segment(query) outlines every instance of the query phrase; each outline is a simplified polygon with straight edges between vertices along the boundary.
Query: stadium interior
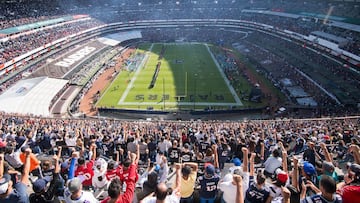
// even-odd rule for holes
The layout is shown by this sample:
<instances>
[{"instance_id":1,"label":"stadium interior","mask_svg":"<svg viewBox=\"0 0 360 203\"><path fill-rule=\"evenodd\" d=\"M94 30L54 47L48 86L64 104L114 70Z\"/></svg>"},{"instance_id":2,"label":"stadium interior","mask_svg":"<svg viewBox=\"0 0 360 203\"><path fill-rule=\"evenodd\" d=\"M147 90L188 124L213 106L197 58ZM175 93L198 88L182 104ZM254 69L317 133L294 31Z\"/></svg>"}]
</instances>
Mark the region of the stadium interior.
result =
<instances>
[{"instance_id":1,"label":"stadium interior","mask_svg":"<svg viewBox=\"0 0 360 203\"><path fill-rule=\"evenodd\" d=\"M166 202L226 202L230 203L257 202L360 202L360 0L40 0L0 0L0 202L154 202L163 196ZM172 187L173 192L159 192ZM151 176L157 176L151 184ZM356 191L346 187L356 187Z\"/></svg>"}]
</instances>

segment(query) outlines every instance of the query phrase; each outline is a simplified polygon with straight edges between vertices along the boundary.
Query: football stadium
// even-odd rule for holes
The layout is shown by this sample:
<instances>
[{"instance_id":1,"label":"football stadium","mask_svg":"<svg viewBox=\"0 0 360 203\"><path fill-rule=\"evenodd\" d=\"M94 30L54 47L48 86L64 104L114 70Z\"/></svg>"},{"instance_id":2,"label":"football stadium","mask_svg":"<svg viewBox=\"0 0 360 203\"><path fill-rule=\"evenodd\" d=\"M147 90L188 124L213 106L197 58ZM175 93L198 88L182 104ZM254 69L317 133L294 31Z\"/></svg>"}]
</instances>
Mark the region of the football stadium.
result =
<instances>
[{"instance_id":1,"label":"football stadium","mask_svg":"<svg viewBox=\"0 0 360 203\"><path fill-rule=\"evenodd\" d=\"M295 203L330 202L335 203L360 202L360 0L111 0L0 0L0 203L46 202L103 203L143 202L190 203Z\"/></svg>"}]
</instances>

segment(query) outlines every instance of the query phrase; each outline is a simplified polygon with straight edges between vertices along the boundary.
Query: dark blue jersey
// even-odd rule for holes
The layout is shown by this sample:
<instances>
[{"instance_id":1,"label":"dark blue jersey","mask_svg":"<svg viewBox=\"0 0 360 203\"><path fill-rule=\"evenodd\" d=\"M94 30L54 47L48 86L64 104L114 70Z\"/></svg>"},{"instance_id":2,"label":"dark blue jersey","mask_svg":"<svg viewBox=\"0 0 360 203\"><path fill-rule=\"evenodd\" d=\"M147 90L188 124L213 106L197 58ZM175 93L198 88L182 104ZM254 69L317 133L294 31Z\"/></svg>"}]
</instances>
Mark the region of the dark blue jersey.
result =
<instances>
[{"instance_id":1,"label":"dark blue jersey","mask_svg":"<svg viewBox=\"0 0 360 203\"><path fill-rule=\"evenodd\" d=\"M323 196L316 194L318 195L312 195L314 196L307 197L300 202L303 203L342 203L342 199L341 196L338 195L334 195L333 199L335 200L331 201L326 200Z\"/></svg>"},{"instance_id":2,"label":"dark blue jersey","mask_svg":"<svg viewBox=\"0 0 360 203\"><path fill-rule=\"evenodd\" d=\"M249 181L249 187L247 191L246 192L246 200L251 203L265 203L270 193L268 188L264 186L262 187L264 188L259 189L256 187L256 183L254 181L254 177L252 176L250 176Z\"/></svg>"},{"instance_id":3,"label":"dark blue jersey","mask_svg":"<svg viewBox=\"0 0 360 203\"><path fill-rule=\"evenodd\" d=\"M216 174L210 178L206 178L205 175L199 177L198 180L201 187L200 190L200 197L208 199L213 198L215 198L217 194L217 186L220 179L220 177Z\"/></svg>"}]
</instances>

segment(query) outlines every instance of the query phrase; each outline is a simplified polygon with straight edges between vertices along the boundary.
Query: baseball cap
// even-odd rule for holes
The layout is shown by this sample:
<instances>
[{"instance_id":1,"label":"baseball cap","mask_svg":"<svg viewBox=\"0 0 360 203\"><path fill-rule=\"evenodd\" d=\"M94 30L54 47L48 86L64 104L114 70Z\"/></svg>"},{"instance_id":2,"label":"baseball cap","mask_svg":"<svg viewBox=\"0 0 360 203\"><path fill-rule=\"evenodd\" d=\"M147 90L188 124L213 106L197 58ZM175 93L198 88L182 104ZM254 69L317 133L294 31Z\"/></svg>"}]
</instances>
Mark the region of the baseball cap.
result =
<instances>
[{"instance_id":1,"label":"baseball cap","mask_svg":"<svg viewBox=\"0 0 360 203\"><path fill-rule=\"evenodd\" d=\"M155 169L153 170L158 171L159 171L161 167L160 166L159 164L156 164Z\"/></svg>"},{"instance_id":2,"label":"baseball cap","mask_svg":"<svg viewBox=\"0 0 360 203\"><path fill-rule=\"evenodd\" d=\"M316 170L314 166L310 163L306 161L304 161L303 169L306 174L309 175L314 175L316 174Z\"/></svg>"},{"instance_id":3,"label":"baseball cap","mask_svg":"<svg viewBox=\"0 0 360 203\"><path fill-rule=\"evenodd\" d=\"M234 158L233 160L233 164L236 166L240 166L241 164L241 160L238 158Z\"/></svg>"},{"instance_id":4,"label":"baseball cap","mask_svg":"<svg viewBox=\"0 0 360 203\"><path fill-rule=\"evenodd\" d=\"M205 170L208 175L214 175L215 173L215 168L212 164L209 164L205 165Z\"/></svg>"},{"instance_id":5,"label":"baseball cap","mask_svg":"<svg viewBox=\"0 0 360 203\"><path fill-rule=\"evenodd\" d=\"M4 174L2 178L0 180L0 194L3 194L7 192L9 184L10 179L11 181L11 176L8 174Z\"/></svg>"},{"instance_id":6,"label":"baseball cap","mask_svg":"<svg viewBox=\"0 0 360 203\"><path fill-rule=\"evenodd\" d=\"M50 176L46 176L46 177L38 179L34 182L32 183L33 187L33 191L36 193L38 193L45 189L46 186L48 182L50 182L51 177Z\"/></svg>"},{"instance_id":7,"label":"baseball cap","mask_svg":"<svg viewBox=\"0 0 360 203\"><path fill-rule=\"evenodd\" d=\"M80 187L81 189L82 182L80 178L76 177L74 178L70 180L69 179L68 186L68 190L72 193L79 191Z\"/></svg>"},{"instance_id":8,"label":"baseball cap","mask_svg":"<svg viewBox=\"0 0 360 203\"><path fill-rule=\"evenodd\" d=\"M280 169L277 173L277 181L283 184L285 184L288 178L288 174L285 172L281 170Z\"/></svg>"}]
</instances>

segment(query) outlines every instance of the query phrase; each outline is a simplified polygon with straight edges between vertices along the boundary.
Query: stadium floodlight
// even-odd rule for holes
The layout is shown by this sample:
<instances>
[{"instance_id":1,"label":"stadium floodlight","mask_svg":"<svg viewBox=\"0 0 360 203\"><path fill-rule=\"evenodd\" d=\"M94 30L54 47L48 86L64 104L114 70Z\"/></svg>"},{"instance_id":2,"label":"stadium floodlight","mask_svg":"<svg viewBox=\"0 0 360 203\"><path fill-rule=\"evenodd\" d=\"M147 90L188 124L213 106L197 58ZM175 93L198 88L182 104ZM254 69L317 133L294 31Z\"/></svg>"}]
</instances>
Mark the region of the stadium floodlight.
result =
<instances>
[{"instance_id":1,"label":"stadium floodlight","mask_svg":"<svg viewBox=\"0 0 360 203\"><path fill-rule=\"evenodd\" d=\"M218 1L216 0L213 2L216 4L218 4Z\"/></svg>"},{"instance_id":2,"label":"stadium floodlight","mask_svg":"<svg viewBox=\"0 0 360 203\"><path fill-rule=\"evenodd\" d=\"M179 5L181 3L178 1L176 1L176 5Z\"/></svg>"},{"instance_id":3,"label":"stadium floodlight","mask_svg":"<svg viewBox=\"0 0 360 203\"><path fill-rule=\"evenodd\" d=\"M161 4L164 2L160 1L158 3L159 5L163 5Z\"/></svg>"},{"instance_id":4,"label":"stadium floodlight","mask_svg":"<svg viewBox=\"0 0 360 203\"><path fill-rule=\"evenodd\" d=\"M138 6L141 6L143 4L140 2L138 2Z\"/></svg>"}]
</instances>

